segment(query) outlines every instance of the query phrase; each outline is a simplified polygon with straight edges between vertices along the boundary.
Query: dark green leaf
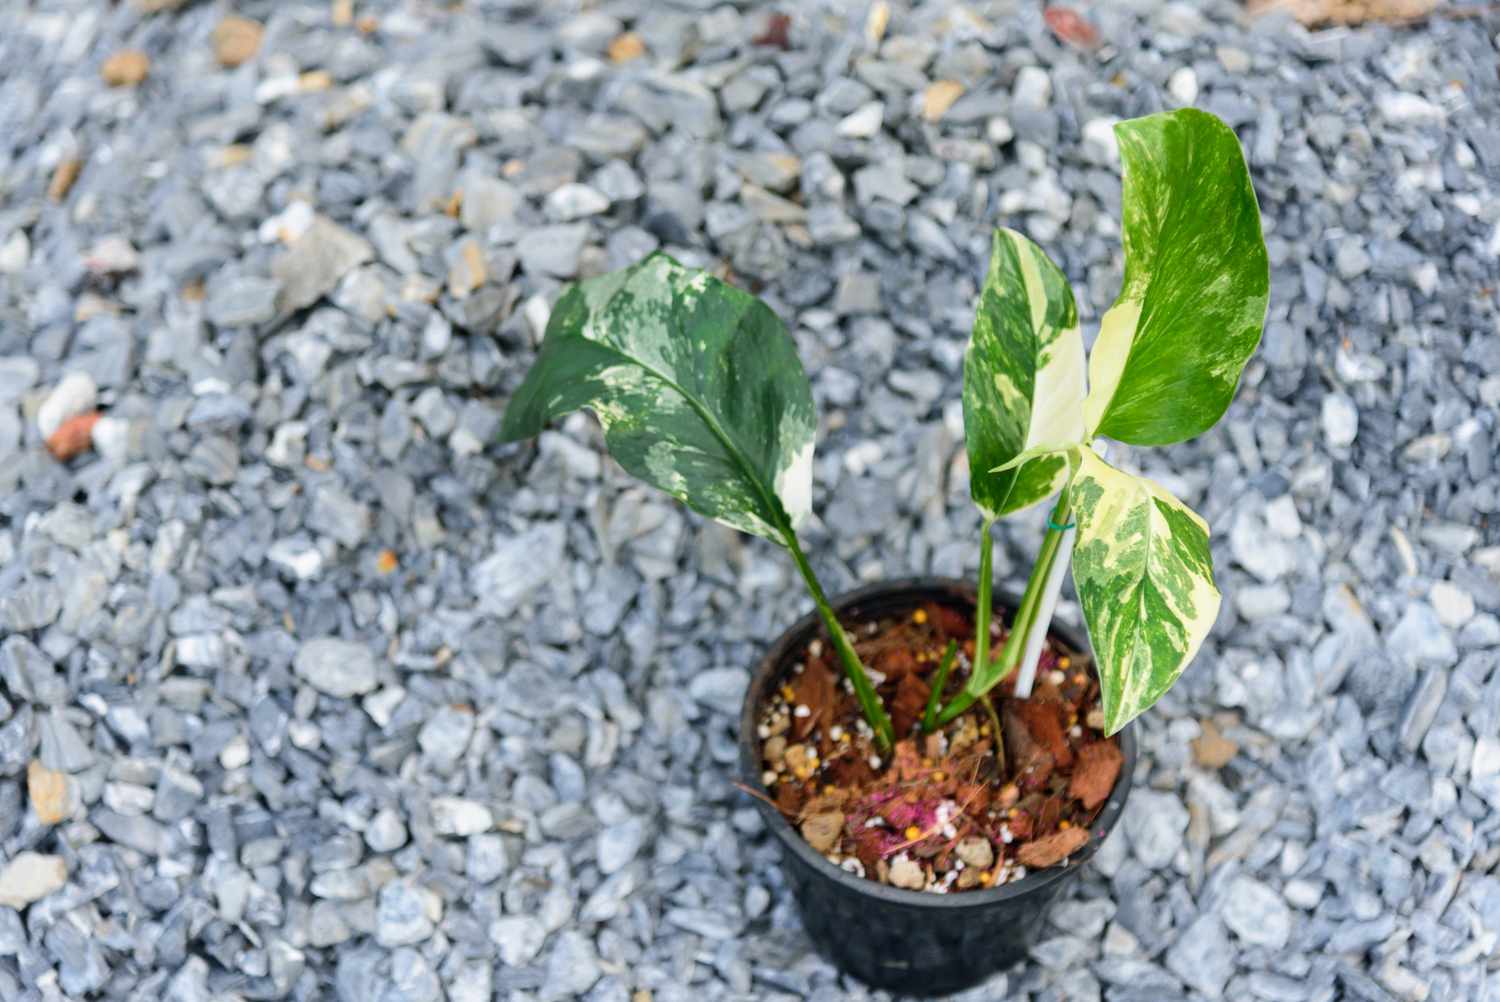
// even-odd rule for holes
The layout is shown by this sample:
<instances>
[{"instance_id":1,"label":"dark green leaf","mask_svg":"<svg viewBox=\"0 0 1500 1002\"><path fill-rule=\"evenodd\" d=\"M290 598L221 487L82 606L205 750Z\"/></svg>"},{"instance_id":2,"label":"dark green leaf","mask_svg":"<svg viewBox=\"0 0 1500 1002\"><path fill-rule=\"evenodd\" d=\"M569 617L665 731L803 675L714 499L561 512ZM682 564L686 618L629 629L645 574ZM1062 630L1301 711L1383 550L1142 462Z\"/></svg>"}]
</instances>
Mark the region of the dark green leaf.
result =
<instances>
[{"instance_id":1,"label":"dark green leaf","mask_svg":"<svg viewBox=\"0 0 1500 1002\"><path fill-rule=\"evenodd\" d=\"M552 419L585 406L601 420L609 450L624 468L703 514L738 529L781 541L810 510L813 441L816 424L809 384L786 329L771 310L754 297L703 272L687 269L661 253L625 270L580 283L567 290L554 308L539 356L507 408L501 434L508 441L535 435Z\"/></svg>"}]
</instances>

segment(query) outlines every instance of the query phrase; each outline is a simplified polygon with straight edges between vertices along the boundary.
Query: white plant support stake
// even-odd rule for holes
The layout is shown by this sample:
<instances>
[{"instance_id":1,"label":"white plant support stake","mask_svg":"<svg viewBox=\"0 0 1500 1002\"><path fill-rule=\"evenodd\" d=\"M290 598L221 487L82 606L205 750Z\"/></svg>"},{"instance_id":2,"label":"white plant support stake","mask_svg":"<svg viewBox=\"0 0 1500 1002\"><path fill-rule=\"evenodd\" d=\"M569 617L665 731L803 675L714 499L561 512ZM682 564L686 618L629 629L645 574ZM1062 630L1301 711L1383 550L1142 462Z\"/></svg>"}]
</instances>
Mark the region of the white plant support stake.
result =
<instances>
[{"instance_id":1,"label":"white plant support stake","mask_svg":"<svg viewBox=\"0 0 1500 1002\"><path fill-rule=\"evenodd\" d=\"M1056 558L1044 583L1037 616L1024 649L1014 692L1016 698L1025 699L1031 696L1040 655L1060 594L1062 582L1071 558L1076 528L1069 528L1064 531Z\"/></svg>"},{"instance_id":2,"label":"white plant support stake","mask_svg":"<svg viewBox=\"0 0 1500 1002\"><path fill-rule=\"evenodd\" d=\"M1037 615L1023 651L1014 692L1016 698L1026 699L1031 696L1042 646L1048 633L1060 594L1063 579L1070 562L1076 535L1076 515L1070 522L1071 527L1064 530L1058 553L1044 584ZM1107 446L1101 441L1095 448L1096 455L1104 459L1107 454Z\"/></svg>"}]
</instances>

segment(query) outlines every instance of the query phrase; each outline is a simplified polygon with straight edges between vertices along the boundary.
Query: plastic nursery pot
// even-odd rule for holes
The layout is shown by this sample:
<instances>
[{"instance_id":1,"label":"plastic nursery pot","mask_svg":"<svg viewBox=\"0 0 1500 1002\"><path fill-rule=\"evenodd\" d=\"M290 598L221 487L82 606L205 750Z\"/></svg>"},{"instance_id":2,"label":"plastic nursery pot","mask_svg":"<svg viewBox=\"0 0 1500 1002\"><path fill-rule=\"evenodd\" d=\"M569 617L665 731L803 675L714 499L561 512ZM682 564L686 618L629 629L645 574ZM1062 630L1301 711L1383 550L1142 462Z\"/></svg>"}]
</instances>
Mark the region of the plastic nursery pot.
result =
<instances>
[{"instance_id":1,"label":"plastic nursery pot","mask_svg":"<svg viewBox=\"0 0 1500 1002\"><path fill-rule=\"evenodd\" d=\"M934 995L962 990L1021 960L1042 926L1046 909L1092 856L1120 819L1130 789L1137 748L1129 725L1117 736L1123 761L1119 779L1092 826L1090 842L1066 862L998 887L941 894L897 888L843 871L814 850L772 804L755 797L767 828L780 844L785 874L797 901L805 929L819 950L840 968L872 986L905 994ZM832 603L842 622L854 622L903 612L931 600L971 614L977 597L973 585L952 579L929 577L897 580L860 589L837 598ZM816 613L810 613L782 634L756 666L742 709L739 744L745 785L764 794L755 724L763 696L821 629ZM1090 651L1083 631L1055 622L1050 633L1076 652ZM997 615L1013 614L1018 597L996 591L993 604Z\"/></svg>"}]
</instances>

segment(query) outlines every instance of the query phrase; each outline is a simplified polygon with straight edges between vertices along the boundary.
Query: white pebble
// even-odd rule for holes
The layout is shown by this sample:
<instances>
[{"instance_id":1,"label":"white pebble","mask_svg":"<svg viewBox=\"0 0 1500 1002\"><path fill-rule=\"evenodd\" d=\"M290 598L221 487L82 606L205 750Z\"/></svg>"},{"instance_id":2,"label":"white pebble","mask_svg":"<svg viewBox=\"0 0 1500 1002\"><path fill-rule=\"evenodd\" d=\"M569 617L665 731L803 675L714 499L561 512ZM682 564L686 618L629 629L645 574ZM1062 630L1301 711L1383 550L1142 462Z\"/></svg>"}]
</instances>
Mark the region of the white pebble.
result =
<instances>
[{"instance_id":1,"label":"white pebble","mask_svg":"<svg viewBox=\"0 0 1500 1002\"><path fill-rule=\"evenodd\" d=\"M90 271L101 274L117 274L135 270L139 262L139 254L128 240L119 235L107 235L96 242L85 252L84 264Z\"/></svg>"},{"instance_id":2,"label":"white pebble","mask_svg":"<svg viewBox=\"0 0 1500 1002\"><path fill-rule=\"evenodd\" d=\"M31 247L29 239L25 231L16 228L5 242L0 245L0 274L17 274L25 269L29 261Z\"/></svg>"},{"instance_id":3,"label":"white pebble","mask_svg":"<svg viewBox=\"0 0 1500 1002\"><path fill-rule=\"evenodd\" d=\"M1474 617L1476 610L1474 599L1469 592L1447 581L1438 581L1432 585L1429 594L1429 599L1440 622L1445 626L1456 629L1465 625Z\"/></svg>"},{"instance_id":4,"label":"white pebble","mask_svg":"<svg viewBox=\"0 0 1500 1002\"><path fill-rule=\"evenodd\" d=\"M1082 131L1083 146L1084 150L1092 161L1103 166L1111 166L1119 163L1119 148L1114 129L1119 120L1109 116L1093 118L1085 124Z\"/></svg>"},{"instance_id":5,"label":"white pebble","mask_svg":"<svg viewBox=\"0 0 1500 1002\"><path fill-rule=\"evenodd\" d=\"M293 243L309 229L314 219L314 211L310 204L301 200L295 200L290 203L285 210L264 220L258 228L257 236L264 243Z\"/></svg>"},{"instance_id":6,"label":"white pebble","mask_svg":"<svg viewBox=\"0 0 1500 1002\"><path fill-rule=\"evenodd\" d=\"M60 381L43 402L37 412L37 426L44 440L50 438L64 422L71 418L95 409L97 399L97 387L92 377L82 372L70 372Z\"/></svg>"},{"instance_id":7,"label":"white pebble","mask_svg":"<svg viewBox=\"0 0 1500 1002\"><path fill-rule=\"evenodd\" d=\"M841 120L837 128L838 135L848 138L870 138L878 134L883 123L884 107L880 101L873 101L864 105Z\"/></svg>"},{"instance_id":8,"label":"white pebble","mask_svg":"<svg viewBox=\"0 0 1500 1002\"><path fill-rule=\"evenodd\" d=\"M846 470L854 477L861 477L873 466L883 458L883 449L879 441L869 440L850 447L845 453L843 462Z\"/></svg>"},{"instance_id":9,"label":"white pebble","mask_svg":"<svg viewBox=\"0 0 1500 1002\"><path fill-rule=\"evenodd\" d=\"M1415 94L1396 92L1381 95L1376 100L1377 107L1386 119L1395 124L1406 124L1443 121L1447 116L1441 107Z\"/></svg>"},{"instance_id":10,"label":"white pebble","mask_svg":"<svg viewBox=\"0 0 1500 1002\"><path fill-rule=\"evenodd\" d=\"M1424 261L1413 269L1413 279L1418 288L1424 295L1431 296L1437 291L1439 283L1439 272L1435 263L1431 261Z\"/></svg>"},{"instance_id":11,"label":"white pebble","mask_svg":"<svg viewBox=\"0 0 1500 1002\"><path fill-rule=\"evenodd\" d=\"M561 186L548 195L544 204L544 210L550 219L565 222L600 214L606 211L610 205L610 199L599 191L584 184L573 182Z\"/></svg>"},{"instance_id":12,"label":"white pebble","mask_svg":"<svg viewBox=\"0 0 1500 1002\"><path fill-rule=\"evenodd\" d=\"M1175 71L1169 78L1167 86L1168 92L1179 104L1187 106L1193 105L1198 97L1199 89L1197 74L1191 67L1185 66Z\"/></svg>"},{"instance_id":13,"label":"white pebble","mask_svg":"<svg viewBox=\"0 0 1500 1002\"><path fill-rule=\"evenodd\" d=\"M124 462L129 456L129 443L130 423L127 419L103 416L94 425L91 432L91 438L94 448L102 457L115 462Z\"/></svg>"},{"instance_id":14,"label":"white pebble","mask_svg":"<svg viewBox=\"0 0 1500 1002\"><path fill-rule=\"evenodd\" d=\"M67 882L67 866L63 857L27 851L16 854L0 868L0 906L20 910L61 888Z\"/></svg>"},{"instance_id":15,"label":"white pebble","mask_svg":"<svg viewBox=\"0 0 1500 1002\"><path fill-rule=\"evenodd\" d=\"M1335 448L1342 448L1352 444L1358 433L1358 411L1353 401L1346 395L1337 392L1327 394L1322 400L1321 417L1325 437L1329 445Z\"/></svg>"},{"instance_id":16,"label":"white pebble","mask_svg":"<svg viewBox=\"0 0 1500 1002\"><path fill-rule=\"evenodd\" d=\"M1265 516L1267 524L1273 533L1284 539L1295 539L1301 534L1301 521L1293 496L1289 493L1280 496L1266 505Z\"/></svg>"},{"instance_id":17,"label":"white pebble","mask_svg":"<svg viewBox=\"0 0 1500 1002\"><path fill-rule=\"evenodd\" d=\"M288 738L293 746L303 750L314 750L321 747L321 730L317 725L307 721L291 721L288 726Z\"/></svg>"},{"instance_id":18,"label":"white pebble","mask_svg":"<svg viewBox=\"0 0 1500 1002\"><path fill-rule=\"evenodd\" d=\"M541 341L550 318L551 309L545 298L540 295L530 297L523 305L521 312L532 332L535 340Z\"/></svg>"},{"instance_id":19,"label":"white pebble","mask_svg":"<svg viewBox=\"0 0 1500 1002\"><path fill-rule=\"evenodd\" d=\"M1034 108L1044 108L1050 104L1052 93L1052 83L1046 71L1036 66L1025 66L1018 72L1012 91L1013 102L1018 106Z\"/></svg>"},{"instance_id":20,"label":"white pebble","mask_svg":"<svg viewBox=\"0 0 1500 1002\"><path fill-rule=\"evenodd\" d=\"M219 756L220 765L227 770L232 770L244 767L250 761L250 749L247 739L242 735L236 735L222 750Z\"/></svg>"}]
</instances>

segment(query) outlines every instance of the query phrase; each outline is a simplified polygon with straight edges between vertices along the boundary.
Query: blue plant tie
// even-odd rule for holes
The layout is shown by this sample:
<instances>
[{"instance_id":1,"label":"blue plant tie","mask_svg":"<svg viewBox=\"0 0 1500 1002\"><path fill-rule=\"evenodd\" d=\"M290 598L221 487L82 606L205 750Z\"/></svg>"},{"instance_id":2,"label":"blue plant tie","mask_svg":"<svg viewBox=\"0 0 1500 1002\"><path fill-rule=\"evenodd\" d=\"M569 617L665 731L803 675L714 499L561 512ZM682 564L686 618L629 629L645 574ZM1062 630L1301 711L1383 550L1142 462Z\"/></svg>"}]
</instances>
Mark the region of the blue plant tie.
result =
<instances>
[{"instance_id":1,"label":"blue plant tie","mask_svg":"<svg viewBox=\"0 0 1500 1002\"><path fill-rule=\"evenodd\" d=\"M1047 522L1048 528L1059 531L1065 531L1076 527L1076 521L1072 521L1065 525L1058 525L1049 514Z\"/></svg>"}]
</instances>

